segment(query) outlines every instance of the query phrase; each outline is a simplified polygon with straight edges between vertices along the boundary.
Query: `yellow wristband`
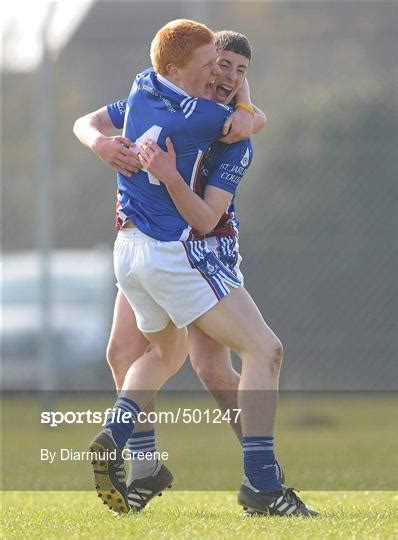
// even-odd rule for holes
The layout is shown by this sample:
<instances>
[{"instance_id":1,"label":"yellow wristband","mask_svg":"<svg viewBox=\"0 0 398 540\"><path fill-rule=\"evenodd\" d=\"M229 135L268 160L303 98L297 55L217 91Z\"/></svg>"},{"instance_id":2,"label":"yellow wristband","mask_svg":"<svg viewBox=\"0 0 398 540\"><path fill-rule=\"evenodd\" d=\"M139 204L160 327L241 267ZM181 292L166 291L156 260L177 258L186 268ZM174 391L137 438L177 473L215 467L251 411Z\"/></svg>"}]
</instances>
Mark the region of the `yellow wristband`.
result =
<instances>
[{"instance_id":1,"label":"yellow wristband","mask_svg":"<svg viewBox=\"0 0 398 540\"><path fill-rule=\"evenodd\" d=\"M250 105L246 103L242 102L238 102L235 104L235 108L241 108L252 114L254 117L254 108Z\"/></svg>"}]
</instances>

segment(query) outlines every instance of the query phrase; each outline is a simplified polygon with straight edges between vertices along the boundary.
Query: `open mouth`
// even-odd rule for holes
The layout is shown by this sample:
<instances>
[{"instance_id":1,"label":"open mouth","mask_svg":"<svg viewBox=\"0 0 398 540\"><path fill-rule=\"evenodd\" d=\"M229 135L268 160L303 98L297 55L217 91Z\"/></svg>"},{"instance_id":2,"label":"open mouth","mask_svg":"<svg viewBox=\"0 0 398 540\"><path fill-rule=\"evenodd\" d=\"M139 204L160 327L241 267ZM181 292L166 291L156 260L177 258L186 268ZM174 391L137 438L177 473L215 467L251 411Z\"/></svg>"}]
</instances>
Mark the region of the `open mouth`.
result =
<instances>
[{"instance_id":1,"label":"open mouth","mask_svg":"<svg viewBox=\"0 0 398 540\"><path fill-rule=\"evenodd\" d=\"M229 86L221 84L216 86L216 91L218 100L224 100L223 101L229 98L233 90L233 88Z\"/></svg>"}]
</instances>

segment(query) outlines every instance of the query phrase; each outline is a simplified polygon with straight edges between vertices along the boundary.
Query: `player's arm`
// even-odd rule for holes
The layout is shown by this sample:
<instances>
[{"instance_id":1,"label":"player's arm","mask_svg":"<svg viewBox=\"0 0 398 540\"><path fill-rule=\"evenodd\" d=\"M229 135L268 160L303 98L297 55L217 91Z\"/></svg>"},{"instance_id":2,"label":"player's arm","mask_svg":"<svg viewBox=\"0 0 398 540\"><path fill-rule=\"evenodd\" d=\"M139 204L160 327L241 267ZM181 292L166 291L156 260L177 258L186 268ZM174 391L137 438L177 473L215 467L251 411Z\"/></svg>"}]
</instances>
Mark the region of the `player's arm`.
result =
<instances>
[{"instance_id":1,"label":"player's arm","mask_svg":"<svg viewBox=\"0 0 398 540\"><path fill-rule=\"evenodd\" d=\"M93 151L98 157L124 175L129 177L133 173L141 169L141 165L136 155L131 149L135 144L127 138L122 136L106 136L107 133L118 128L120 126L115 126L109 114L107 106L105 106L76 120L73 130L74 133L81 143Z\"/></svg>"},{"instance_id":2,"label":"player's arm","mask_svg":"<svg viewBox=\"0 0 398 540\"><path fill-rule=\"evenodd\" d=\"M253 130L252 134L256 134L260 132L266 127L268 123L268 119L266 115L263 111L253 104L252 103L253 110L254 108Z\"/></svg>"},{"instance_id":3,"label":"player's arm","mask_svg":"<svg viewBox=\"0 0 398 540\"><path fill-rule=\"evenodd\" d=\"M157 178L164 183L177 209L185 220L196 230L201 234L207 234L213 230L228 207L231 201L233 194L216 187L210 186L206 188L205 195L203 199L191 190L178 171L176 165L176 155L170 138L166 139L167 152L164 152L154 141L146 141L140 148L139 157L143 166Z\"/></svg>"},{"instance_id":4,"label":"player's arm","mask_svg":"<svg viewBox=\"0 0 398 540\"><path fill-rule=\"evenodd\" d=\"M237 93L235 97L235 103L239 104L235 111L226 121L223 127L223 135L222 142L229 144L250 138L252 134L258 133L267 126L267 118L264 112L252 104L251 100L249 83L246 78L241 88Z\"/></svg>"}]
</instances>

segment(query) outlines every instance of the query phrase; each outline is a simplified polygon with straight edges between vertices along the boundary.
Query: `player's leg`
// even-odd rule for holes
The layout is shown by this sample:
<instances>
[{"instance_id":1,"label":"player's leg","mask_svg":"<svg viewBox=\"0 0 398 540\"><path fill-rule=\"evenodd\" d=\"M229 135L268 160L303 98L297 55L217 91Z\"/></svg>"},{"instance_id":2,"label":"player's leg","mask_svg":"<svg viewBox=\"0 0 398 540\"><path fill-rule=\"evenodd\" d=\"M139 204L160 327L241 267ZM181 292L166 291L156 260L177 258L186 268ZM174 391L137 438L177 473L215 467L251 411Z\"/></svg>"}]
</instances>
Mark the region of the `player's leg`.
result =
<instances>
[{"instance_id":1,"label":"player's leg","mask_svg":"<svg viewBox=\"0 0 398 540\"><path fill-rule=\"evenodd\" d=\"M190 325L188 330L189 350L190 361L194 369L205 388L210 392L223 412L234 409L238 409L238 395L239 375L234 369L231 362L229 350L222 344L216 341L203 332L195 325ZM231 422L231 426L240 444L242 434L240 420L239 416L236 422ZM231 418L235 418L234 413Z\"/></svg>"},{"instance_id":2,"label":"player's leg","mask_svg":"<svg viewBox=\"0 0 398 540\"><path fill-rule=\"evenodd\" d=\"M156 391L182 366L188 353L188 341L186 328L177 329L171 321L170 321L166 328L158 332L148 333L143 333L151 344L151 348L131 365L126 375L122 388L121 395L137 393L139 403L141 410L153 397Z\"/></svg>"},{"instance_id":3,"label":"player's leg","mask_svg":"<svg viewBox=\"0 0 398 540\"><path fill-rule=\"evenodd\" d=\"M116 297L111 332L107 348L107 360L111 369L117 391L121 389L127 372L132 363L142 356L148 348L149 342L138 329L134 312L123 293L119 290ZM147 473L150 474L155 469L156 463L148 462L150 460L137 460L136 466L133 472L133 467L134 459L129 460L129 475L127 481L128 486L134 478L146 476L146 470L149 466L152 470ZM153 425L147 422L137 423L133 436L127 442L127 447L132 452L142 450L139 447L139 438L135 435L142 432L144 435L153 431ZM155 407L154 399L145 409L146 414L153 411Z\"/></svg>"},{"instance_id":4,"label":"player's leg","mask_svg":"<svg viewBox=\"0 0 398 540\"><path fill-rule=\"evenodd\" d=\"M242 371L239 387L239 406L242 410L242 431L244 436L267 437L267 445L271 447L276 407L279 371L282 359L282 347L279 340L266 324L254 303L248 294L240 285L240 279L224 265L213 251L209 251L208 243L201 241L173 242L156 245L156 279L149 282L151 296L170 316L179 328L194 321L206 334L234 350L242 359ZM266 486L267 490L280 489L281 486L276 477L273 448L271 448L264 465L271 465L266 473L261 475L267 479Z\"/></svg>"},{"instance_id":5,"label":"player's leg","mask_svg":"<svg viewBox=\"0 0 398 540\"><path fill-rule=\"evenodd\" d=\"M237 416L233 411L239 409L238 398L238 388L240 379L240 375L233 367L231 360L229 349L220 343L211 338L193 324L188 328L189 344L189 354L191 363L202 383L216 401L222 412L231 411L231 418L230 425L240 444L241 444L242 432L240 415ZM284 485L285 479L284 471L276 459L276 471L277 479Z\"/></svg>"},{"instance_id":6,"label":"player's leg","mask_svg":"<svg viewBox=\"0 0 398 540\"><path fill-rule=\"evenodd\" d=\"M138 416L153 399L156 392L169 377L182 365L187 353L187 334L186 329L177 329L170 321L169 315L154 299L148 291L145 282L148 276L152 276L156 267L156 249L152 249L157 243L137 229L129 229L120 231L115 242L114 253L114 261L115 273L120 288L135 314L137 327L152 346L129 367L124 380L120 397L115 405L116 408L131 413L131 425L124 426L116 421L109 422L107 426L111 431L116 444L121 450L124 445L125 433L130 434Z\"/></svg>"},{"instance_id":7,"label":"player's leg","mask_svg":"<svg viewBox=\"0 0 398 540\"><path fill-rule=\"evenodd\" d=\"M127 441L128 454L125 459L129 466L127 480L128 496L130 505L140 510L147 504L149 500L171 484L173 480L171 472L163 465L159 463L155 455L156 451L156 437L154 424L145 421L136 423L134 431ZM116 299L111 333L107 349L107 359L111 369L117 390L121 389L127 372L132 363L145 353L149 346L149 342L138 329L134 312L123 293L119 290ZM155 410L155 398L145 408L146 417L150 412ZM141 497L137 500L136 489L145 490L144 502Z\"/></svg>"},{"instance_id":8,"label":"player's leg","mask_svg":"<svg viewBox=\"0 0 398 540\"><path fill-rule=\"evenodd\" d=\"M121 231L116 239L114 253L115 274L122 292L134 310L138 330L150 333L149 343L153 346L137 359L128 369L120 395L109 415L103 430L93 440L89 448L97 455L102 452L106 459L93 459L94 474L98 493L111 508L119 512L129 511L129 503L125 478L123 449L128 438L132 437L137 419L140 413L145 413L145 408L153 399L156 392L163 382L177 370L184 360L187 352L187 341L186 330L177 330L170 322L169 316L153 299L147 292L142 283L142 277L148 270L151 260L142 262L142 252L146 251L147 243L153 241L137 231ZM141 265L142 275L137 275L137 268Z\"/></svg>"},{"instance_id":9,"label":"player's leg","mask_svg":"<svg viewBox=\"0 0 398 540\"><path fill-rule=\"evenodd\" d=\"M187 355L187 341L186 330L177 330L171 322L167 329L159 333L147 334L146 337L151 344L151 350L147 352L130 367L124 381L122 395L140 400L139 395L153 403L155 398L145 397L151 386L155 391L163 385L166 380L180 368ZM171 486L173 481L173 475L166 466L154 458L145 460L141 458L133 457L132 469L127 481L127 496L131 508L140 511L145 507L152 498L161 494L164 489ZM135 428L128 441L128 448L130 452L156 452L155 431L152 424L150 430L144 431L139 428L148 424L145 420L136 423ZM149 409L147 405L143 411L145 419ZM158 375L155 382L151 377L152 373Z\"/></svg>"},{"instance_id":10,"label":"player's leg","mask_svg":"<svg viewBox=\"0 0 398 540\"><path fill-rule=\"evenodd\" d=\"M241 415L245 478L238 495L238 502L251 512L268 513L279 515L298 515L313 516L317 513L308 509L292 490L283 487L277 477L273 443L273 433L276 410L279 375L283 354L282 344L265 322L250 295L242 287L233 290L211 309L194 322L199 328L215 339L220 341L237 353L242 361L242 371L239 384L238 399L239 407L242 411Z\"/></svg>"},{"instance_id":11,"label":"player's leg","mask_svg":"<svg viewBox=\"0 0 398 540\"><path fill-rule=\"evenodd\" d=\"M127 372L133 362L145 353L149 345L148 340L143 336L142 332L138 329L134 312L123 293L119 290L116 297L111 332L107 348L107 360L112 373L116 388L119 391L122 387Z\"/></svg>"},{"instance_id":12,"label":"player's leg","mask_svg":"<svg viewBox=\"0 0 398 540\"><path fill-rule=\"evenodd\" d=\"M135 313L137 326L150 343L152 347L134 361L127 371L120 395L109 414L103 430L95 436L90 445L90 450L96 455L101 452L109 457L105 459L93 459L94 473L98 495L106 498L105 503L117 512L125 512L129 510L127 487L125 482L124 457L122 453L127 440L131 438L138 418L145 417L145 408L150 404L161 385L182 365L188 350L186 329L179 330L172 324L166 311L152 298L144 284L147 274L152 275L153 262L151 258L153 240L137 229L121 230L115 242L114 251L114 263L115 273L119 286Z\"/></svg>"},{"instance_id":13,"label":"player's leg","mask_svg":"<svg viewBox=\"0 0 398 540\"><path fill-rule=\"evenodd\" d=\"M157 390L164 384L168 378L180 368L185 360L188 351L187 334L186 329L178 329L170 322L165 329L145 336L151 343L152 347L131 365L126 375L120 395L109 414L103 430L95 436L89 447L93 457L92 462L97 492L99 497L113 510L121 513L129 511L129 499L125 479L124 461L122 452L127 441L131 436L138 418L145 414L145 408L153 399ZM147 501L136 491L142 503L141 508Z\"/></svg>"},{"instance_id":14,"label":"player's leg","mask_svg":"<svg viewBox=\"0 0 398 540\"><path fill-rule=\"evenodd\" d=\"M145 409L154 398L157 391L182 365L187 355L188 347L187 332L185 328L178 330L170 321L165 329L145 335L152 347L133 362L127 372L119 397L109 415L104 430L100 433L112 440L113 447L123 450L127 440L132 434L136 426L141 420L146 418Z\"/></svg>"},{"instance_id":15,"label":"player's leg","mask_svg":"<svg viewBox=\"0 0 398 540\"><path fill-rule=\"evenodd\" d=\"M257 307L246 290L241 287L233 290L212 308L196 320L195 324L203 331L215 339L222 342L236 352L242 360L242 371L239 384L239 403L242 409L242 431L244 436L248 436L254 433L261 435L269 435L273 432L277 398L278 380L283 354L282 344L263 319ZM261 400L255 406L252 401ZM261 415L254 413L261 410Z\"/></svg>"},{"instance_id":16,"label":"player's leg","mask_svg":"<svg viewBox=\"0 0 398 540\"><path fill-rule=\"evenodd\" d=\"M119 266L120 283L135 292L134 297L128 301L142 304L135 310L141 317L139 328L148 332L148 327L159 328L158 324L162 319L162 310L181 328L193 321L207 334L231 348L242 358L242 371L239 387L239 406L242 410L242 423L245 471L248 478L255 483L250 485L253 493L259 492L272 500L264 507L267 512L271 505L282 505L286 512L296 512L296 507L287 502L290 492L285 494L276 476L273 442L273 431L276 407L279 372L282 359L282 347L280 341L266 324L250 296L240 285L239 278L228 270L203 241L183 242L158 242L151 240L150 248L146 240L142 239L146 244L140 252L140 258L135 260L135 266L140 272L131 272L130 258L124 257ZM129 412L137 413L139 405L126 397ZM129 380L127 387L135 392L138 388L133 386ZM151 339L155 353L157 343ZM153 301L152 309L144 309ZM139 365L139 359L131 369Z\"/></svg>"},{"instance_id":17,"label":"player's leg","mask_svg":"<svg viewBox=\"0 0 398 540\"><path fill-rule=\"evenodd\" d=\"M242 287L233 290L214 307L199 318L195 322L202 330L231 348L240 356L242 363L242 371L239 383L238 401L241 414L243 444L259 441L259 445L264 451L261 457L262 463L252 467L251 463L254 451L246 452L244 445L245 472L258 488L264 491L272 491L282 489L277 479L273 446L273 433L277 399L278 378L282 359L282 344L266 324L250 296Z\"/></svg>"}]
</instances>

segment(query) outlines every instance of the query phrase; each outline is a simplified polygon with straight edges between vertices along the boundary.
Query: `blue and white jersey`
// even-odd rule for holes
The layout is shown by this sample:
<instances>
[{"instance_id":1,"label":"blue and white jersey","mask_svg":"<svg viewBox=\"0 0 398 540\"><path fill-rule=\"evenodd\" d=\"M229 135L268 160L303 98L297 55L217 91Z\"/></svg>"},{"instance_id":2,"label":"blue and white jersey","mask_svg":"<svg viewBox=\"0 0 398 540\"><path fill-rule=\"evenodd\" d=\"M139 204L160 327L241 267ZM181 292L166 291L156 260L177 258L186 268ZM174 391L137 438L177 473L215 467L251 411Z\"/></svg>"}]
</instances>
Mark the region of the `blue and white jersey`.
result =
<instances>
[{"instance_id":1,"label":"blue and white jersey","mask_svg":"<svg viewBox=\"0 0 398 540\"><path fill-rule=\"evenodd\" d=\"M216 187L223 190L227 191L233 195L231 202L217 225L206 237L215 236L237 236L239 232L239 223L236 212L235 203L235 196L237 188L250 165L253 157L253 150L250 140L246 140L231 144L226 144L218 141L213 143L205 155L201 172L200 191L196 189L196 193L202 196L207 185ZM190 238L204 238L193 231L191 231Z\"/></svg>"},{"instance_id":2,"label":"blue and white jersey","mask_svg":"<svg viewBox=\"0 0 398 540\"><path fill-rule=\"evenodd\" d=\"M116 129L122 129L124 125L124 122L127 105L127 98L115 102L111 104L107 105L107 110L113 124Z\"/></svg>"},{"instance_id":3,"label":"blue and white jersey","mask_svg":"<svg viewBox=\"0 0 398 540\"><path fill-rule=\"evenodd\" d=\"M191 189L202 198L206 185L211 185L229 192L233 194L233 198L228 208L213 231L205 236L237 236L239 231L239 222L236 214L235 199L236 190L240 182L250 165L253 157L253 151L250 139L232 144L225 144L218 141L212 144L205 154L201 167L200 174L195 176ZM107 109L112 122L117 129L123 128L127 102L127 98L108 105ZM120 231L126 218L117 201L116 224L116 229ZM202 238L204 237L191 230L188 238Z\"/></svg>"},{"instance_id":4,"label":"blue and white jersey","mask_svg":"<svg viewBox=\"0 0 398 540\"><path fill-rule=\"evenodd\" d=\"M147 137L157 142L162 149L166 150L165 140L168 136L172 138L177 157L177 168L186 182L192 189L199 175L203 156L212 142L220 137L224 122L232 112L231 108L209 100L193 98L162 76L149 69L136 77L128 99L124 117L123 135L136 142L143 142ZM165 186L144 169L130 178L118 173L118 212L123 222L130 219L145 234L158 240L164 241L183 240L187 239L191 228L177 210ZM122 113L122 101L113 108L107 108L116 127L121 126L115 121L117 109Z\"/></svg>"}]
</instances>

